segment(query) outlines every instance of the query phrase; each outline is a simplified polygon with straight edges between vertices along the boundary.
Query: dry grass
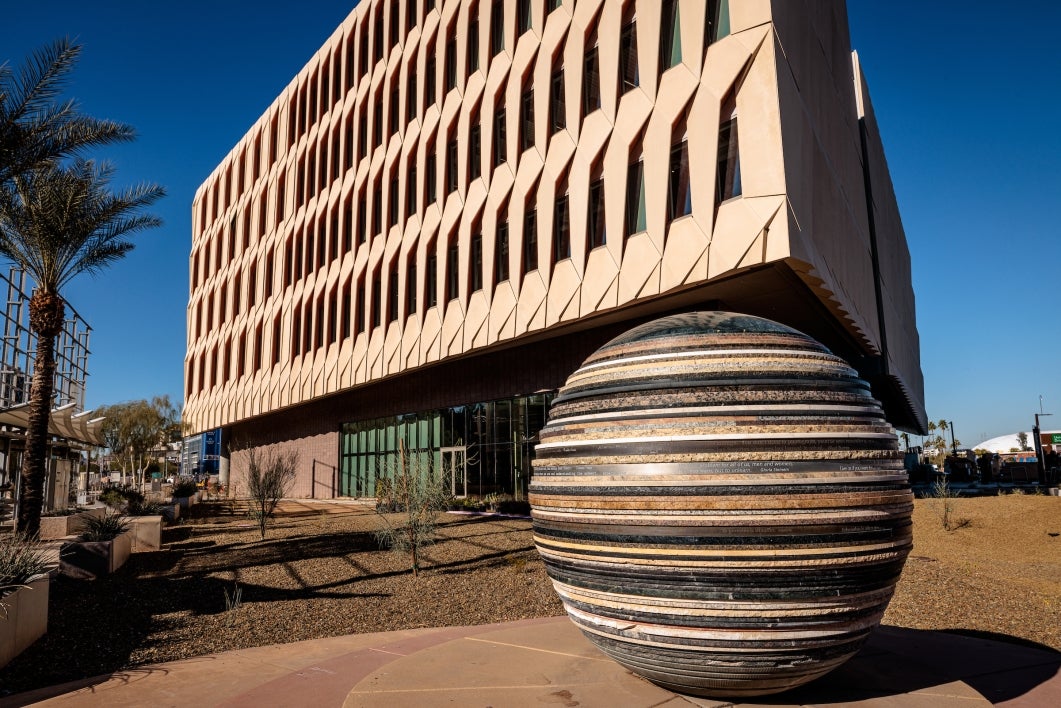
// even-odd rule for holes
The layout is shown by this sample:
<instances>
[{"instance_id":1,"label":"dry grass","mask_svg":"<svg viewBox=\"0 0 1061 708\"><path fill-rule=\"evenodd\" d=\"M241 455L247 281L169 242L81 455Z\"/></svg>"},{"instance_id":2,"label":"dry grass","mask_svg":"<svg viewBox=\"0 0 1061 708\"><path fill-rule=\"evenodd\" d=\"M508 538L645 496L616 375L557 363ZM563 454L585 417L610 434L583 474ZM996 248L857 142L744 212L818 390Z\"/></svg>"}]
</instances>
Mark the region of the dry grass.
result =
<instances>
[{"instance_id":1,"label":"dry grass","mask_svg":"<svg viewBox=\"0 0 1061 708\"><path fill-rule=\"evenodd\" d=\"M53 584L49 634L0 672L0 695L136 666L246 647L343 634L428 626L479 624L563 613L533 546L528 520L448 515L440 528L442 541L427 549L423 573L413 581L407 559L378 549L373 535L383 521L367 508L350 505L286 502L264 542L240 508L204 504L213 513L164 531L165 551L134 556L116 576L89 583L62 579ZM1061 537L1049 535L1061 531L1061 498L1018 496L952 500L954 518L968 518L969 525L949 533L942 528L936 500L917 500L915 513L915 548L884 622L908 627L959 631L1061 649ZM240 608L226 612L225 595L231 596L238 582L243 600Z\"/></svg>"}]
</instances>

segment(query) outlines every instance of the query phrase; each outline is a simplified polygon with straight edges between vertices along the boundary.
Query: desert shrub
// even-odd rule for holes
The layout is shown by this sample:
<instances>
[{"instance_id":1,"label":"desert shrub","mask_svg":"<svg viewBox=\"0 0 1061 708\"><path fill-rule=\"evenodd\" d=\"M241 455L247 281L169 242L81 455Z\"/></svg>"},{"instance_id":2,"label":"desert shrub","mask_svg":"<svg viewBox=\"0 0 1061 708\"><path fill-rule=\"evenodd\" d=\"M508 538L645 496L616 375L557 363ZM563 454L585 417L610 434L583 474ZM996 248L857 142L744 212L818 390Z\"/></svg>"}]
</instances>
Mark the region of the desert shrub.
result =
<instances>
[{"instance_id":1,"label":"desert shrub","mask_svg":"<svg viewBox=\"0 0 1061 708\"><path fill-rule=\"evenodd\" d=\"M19 534L5 534L0 539L0 598L23 586L34 577L48 571L42 543ZM4 611L0 608L0 618Z\"/></svg>"},{"instance_id":2,"label":"desert shrub","mask_svg":"<svg viewBox=\"0 0 1061 708\"><path fill-rule=\"evenodd\" d=\"M42 513L41 517L63 517L75 515L83 512L86 509L79 507L69 507L62 509L57 509Z\"/></svg>"},{"instance_id":3,"label":"desert shrub","mask_svg":"<svg viewBox=\"0 0 1061 708\"><path fill-rule=\"evenodd\" d=\"M298 456L297 452L264 453L252 448L247 451L248 462L247 485L250 498L250 516L258 523L261 537L265 538L268 520L272 517L279 502L283 498L294 481L297 473Z\"/></svg>"},{"instance_id":4,"label":"desert shrub","mask_svg":"<svg viewBox=\"0 0 1061 708\"><path fill-rule=\"evenodd\" d=\"M112 540L128 530L130 524L115 513L108 513L101 517L85 517L85 529L79 538L83 541L107 541Z\"/></svg>"},{"instance_id":5,"label":"desert shrub","mask_svg":"<svg viewBox=\"0 0 1061 708\"><path fill-rule=\"evenodd\" d=\"M142 493L130 486L121 487L113 486L108 488L99 496L99 500L107 506L113 509L121 509L133 503L143 503L145 498Z\"/></svg>"},{"instance_id":6,"label":"desert shrub","mask_svg":"<svg viewBox=\"0 0 1061 708\"><path fill-rule=\"evenodd\" d=\"M198 490L198 488L195 482L190 480L183 480L173 485L172 492L172 496L175 498L184 498L193 496Z\"/></svg>"},{"instance_id":7,"label":"desert shrub","mask_svg":"<svg viewBox=\"0 0 1061 708\"><path fill-rule=\"evenodd\" d=\"M382 547L389 548L400 554L408 554L414 578L418 575L421 549L435 542L438 514L446 508L449 501L449 494L440 476L433 474L430 464L420 464L421 458L410 460L403 443L400 442L398 460L391 486L391 500L401 514L394 521L384 517L386 526L375 534L377 541Z\"/></svg>"},{"instance_id":8,"label":"desert shrub","mask_svg":"<svg viewBox=\"0 0 1061 708\"><path fill-rule=\"evenodd\" d=\"M162 506L159 502L138 501L130 501L125 512L127 516L149 516L160 515L164 512Z\"/></svg>"}]
</instances>

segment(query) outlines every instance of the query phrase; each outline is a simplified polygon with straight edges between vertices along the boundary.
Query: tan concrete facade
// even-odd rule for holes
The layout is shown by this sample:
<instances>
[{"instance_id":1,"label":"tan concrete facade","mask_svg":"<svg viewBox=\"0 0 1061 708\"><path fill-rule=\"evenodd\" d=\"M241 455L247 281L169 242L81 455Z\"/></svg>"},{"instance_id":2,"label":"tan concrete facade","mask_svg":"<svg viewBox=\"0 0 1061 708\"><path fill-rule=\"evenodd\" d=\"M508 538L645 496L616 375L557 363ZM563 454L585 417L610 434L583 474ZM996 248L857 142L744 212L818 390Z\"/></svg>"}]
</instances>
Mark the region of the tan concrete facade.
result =
<instances>
[{"instance_id":1,"label":"tan concrete facade","mask_svg":"<svg viewBox=\"0 0 1061 708\"><path fill-rule=\"evenodd\" d=\"M853 363L872 382L894 425L915 431L926 422L909 255L866 84L850 46L845 5L841 1L743 0L612 1L363 0L195 194L184 418L194 432L221 426L255 444L313 438L320 452L313 465L337 466L339 424L381 412L408 412L409 401L381 402L383 380L429 386L433 376L450 376L494 351L491 375L505 377L504 353L530 343L579 341L589 348L638 319L685 309L726 309L766 316L807 331ZM559 385L553 372L524 386ZM501 392L503 383L475 381L473 386Z\"/></svg>"}]
</instances>

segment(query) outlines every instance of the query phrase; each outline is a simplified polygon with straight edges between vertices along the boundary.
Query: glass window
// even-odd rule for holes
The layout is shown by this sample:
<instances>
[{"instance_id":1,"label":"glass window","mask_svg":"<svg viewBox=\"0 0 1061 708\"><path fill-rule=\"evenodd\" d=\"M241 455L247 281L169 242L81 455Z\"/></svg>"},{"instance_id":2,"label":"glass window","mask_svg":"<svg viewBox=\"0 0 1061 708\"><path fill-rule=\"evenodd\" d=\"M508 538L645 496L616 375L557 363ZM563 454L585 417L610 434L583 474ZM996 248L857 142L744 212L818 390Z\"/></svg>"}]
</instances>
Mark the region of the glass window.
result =
<instances>
[{"instance_id":1,"label":"glass window","mask_svg":"<svg viewBox=\"0 0 1061 708\"><path fill-rule=\"evenodd\" d=\"M367 207L365 193L363 190L358 200L357 229L359 243L365 243L367 239L367 231L366 227L367 221Z\"/></svg>"},{"instance_id":2,"label":"glass window","mask_svg":"<svg viewBox=\"0 0 1061 708\"><path fill-rule=\"evenodd\" d=\"M661 8L661 23L660 52L659 61L660 73L682 62L681 34L680 25L680 13L677 0L663 0Z\"/></svg>"},{"instance_id":3,"label":"glass window","mask_svg":"<svg viewBox=\"0 0 1061 708\"><path fill-rule=\"evenodd\" d=\"M590 185L588 225L589 247L591 249L606 245L605 210L603 180L598 178Z\"/></svg>"},{"instance_id":4,"label":"glass window","mask_svg":"<svg viewBox=\"0 0 1061 708\"><path fill-rule=\"evenodd\" d=\"M498 54L504 49L504 0L493 0L491 10L491 29L490 33L491 41L491 56Z\"/></svg>"},{"instance_id":5,"label":"glass window","mask_svg":"<svg viewBox=\"0 0 1061 708\"><path fill-rule=\"evenodd\" d=\"M738 143L737 116L722 123L719 131L716 198L719 203L731 198L740 196L742 192Z\"/></svg>"},{"instance_id":6,"label":"glass window","mask_svg":"<svg viewBox=\"0 0 1061 708\"><path fill-rule=\"evenodd\" d=\"M357 288L356 315L356 332L359 334L365 331L365 310L366 306L365 289L365 285L362 277L358 282Z\"/></svg>"},{"instance_id":7,"label":"glass window","mask_svg":"<svg viewBox=\"0 0 1061 708\"><path fill-rule=\"evenodd\" d=\"M469 76L479 69L479 30L478 7L474 5L469 10L470 15L467 40L467 56L466 60L467 72L467 76Z\"/></svg>"},{"instance_id":8,"label":"glass window","mask_svg":"<svg viewBox=\"0 0 1061 708\"><path fill-rule=\"evenodd\" d=\"M429 149L430 151L426 158L425 183L425 206L435 203L437 196L436 165L436 156L433 144Z\"/></svg>"},{"instance_id":9,"label":"glass window","mask_svg":"<svg viewBox=\"0 0 1061 708\"><path fill-rule=\"evenodd\" d=\"M503 282L509 279L509 230L507 218L507 214L505 214L505 219L497 224L497 228L495 242L495 283Z\"/></svg>"},{"instance_id":10,"label":"glass window","mask_svg":"<svg viewBox=\"0 0 1061 708\"><path fill-rule=\"evenodd\" d=\"M447 302L457 299L459 296L459 245L455 239L448 243L446 263L446 296Z\"/></svg>"},{"instance_id":11,"label":"glass window","mask_svg":"<svg viewBox=\"0 0 1061 708\"><path fill-rule=\"evenodd\" d=\"M382 7L377 7L375 20L373 41L374 45L374 58L378 63L383 57L383 49L384 25L382 11Z\"/></svg>"},{"instance_id":12,"label":"glass window","mask_svg":"<svg viewBox=\"0 0 1061 708\"><path fill-rule=\"evenodd\" d=\"M636 20L632 20L622 27L620 39L620 96L639 85L639 72L637 50L637 43Z\"/></svg>"},{"instance_id":13,"label":"glass window","mask_svg":"<svg viewBox=\"0 0 1061 708\"><path fill-rule=\"evenodd\" d=\"M583 61L582 112L582 118L601 108L600 77L598 49L596 45L586 51Z\"/></svg>"},{"instance_id":14,"label":"glass window","mask_svg":"<svg viewBox=\"0 0 1061 708\"><path fill-rule=\"evenodd\" d=\"M446 42L445 55L445 90L449 91L456 88L457 70L456 41L455 36L451 33Z\"/></svg>"},{"instance_id":15,"label":"glass window","mask_svg":"<svg viewBox=\"0 0 1061 708\"><path fill-rule=\"evenodd\" d=\"M495 167L506 161L507 157L506 138L506 119L504 106L501 106L495 111L494 120L493 161Z\"/></svg>"},{"instance_id":16,"label":"glass window","mask_svg":"<svg viewBox=\"0 0 1061 708\"><path fill-rule=\"evenodd\" d=\"M388 212L389 210L388 226L391 227L397 225L399 218L399 181L396 173L394 173L390 181L390 187L388 197Z\"/></svg>"},{"instance_id":17,"label":"glass window","mask_svg":"<svg viewBox=\"0 0 1061 708\"><path fill-rule=\"evenodd\" d=\"M643 176L643 162L639 160L629 166L627 182L625 230L627 236L645 231L647 227L647 221L645 195L645 188Z\"/></svg>"},{"instance_id":18,"label":"glass window","mask_svg":"<svg viewBox=\"0 0 1061 708\"><path fill-rule=\"evenodd\" d=\"M417 74L414 61L410 63L408 68L406 94L406 121L410 122L416 118L417 112Z\"/></svg>"},{"instance_id":19,"label":"glass window","mask_svg":"<svg viewBox=\"0 0 1061 708\"><path fill-rule=\"evenodd\" d=\"M520 113L520 148L521 152L534 146L534 93L533 88L525 88L521 96Z\"/></svg>"},{"instance_id":20,"label":"glass window","mask_svg":"<svg viewBox=\"0 0 1061 708\"><path fill-rule=\"evenodd\" d=\"M550 13L555 10L560 8L562 4L562 0L547 0L547 13Z\"/></svg>"},{"instance_id":21,"label":"glass window","mask_svg":"<svg viewBox=\"0 0 1061 708\"><path fill-rule=\"evenodd\" d=\"M476 115L470 128L469 139L469 179L473 180L479 178L481 174L481 126Z\"/></svg>"},{"instance_id":22,"label":"glass window","mask_svg":"<svg viewBox=\"0 0 1061 708\"><path fill-rule=\"evenodd\" d=\"M525 274L537 269L538 265L537 226L536 209L533 202L529 202L524 218L523 251L523 273Z\"/></svg>"},{"instance_id":23,"label":"glass window","mask_svg":"<svg viewBox=\"0 0 1061 708\"><path fill-rule=\"evenodd\" d=\"M372 197L372 235L375 237L380 235L382 231L382 190L381 185L377 183L374 187Z\"/></svg>"},{"instance_id":24,"label":"glass window","mask_svg":"<svg viewBox=\"0 0 1061 708\"><path fill-rule=\"evenodd\" d=\"M564 76L563 66L553 72L550 84L550 134L560 131L566 127L566 110Z\"/></svg>"},{"instance_id":25,"label":"glass window","mask_svg":"<svg viewBox=\"0 0 1061 708\"><path fill-rule=\"evenodd\" d=\"M380 326L382 310L381 304L381 280L379 271L377 270L372 280L371 324L373 328Z\"/></svg>"},{"instance_id":26,"label":"glass window","mask_svg":"<svg viewBox=\"0 0 1061 708\"><path fill-rule=\"evenodd\" d=\"M557 199L554 206L553 233L553 262L555 263L571 257L570 228L570 218L568 204L568 194Z\"/></svg>"},{"instance_id":27,"label":"glass window","mask_svg":"<svg viewBox=\"0 0 1061 708\"><path fill-rule=\"evenodd\" d=\"M708 15L705 24L705 47L729 35L730 31L730 23L729 4L728 0L707 0Z\"/></svg>"},{"instance_id":28,"label":"glass window","mask_svg":"<svg viewBox=\"0 0 1061 708\"><path fill-rule=\"evenodd\" d=\"M389 137L398 132L400 116L399 105L399 100L400 92L397 85L397 81L394 81L395 85L391 93L389 123Z\"/></svg>"},{"instance_id":29,"label":"glass window","mask_svg":"<svg viewBox=\"0 0 1061 708\"><path fill-rule=\"evenodd\" d=\"M412 314L417 311L417 274L416 253L415 250L410 254L407 264L406 287L406 315Z\"/></svg>"},{"instance_id":30,"label":"glass window","mask_svg":"<svg viewBox=\"0 0 1061 708\"><path fill-rule=\"evenodd\" d=\"M517 0L517 14L518 30L517 35L519 36L525 33L531 29L532 22L531 9L531 5L529 0Z\"/></svg>"},{"instance_id":31,"label":"glass window","mask_svg":"<svg viewBox=\"0 0 1061 708\"><path fill-rule=\"evenodd\" d=\"M447 145L446 158L446 172L447 194L451 193L457 190L458 182L458 164L457 141L455 138L449 141Z\"/></svg>"},{"instance_id":32,"label":"glass window","mask_svg":"<svg viewBox=\"0 0 1061 708\"><path fill-rule=\"evenodd\" d=\"M399 14L399 4L396 0L392 0L390 7L389 31L389 39L391 48L398 44L400 35Z\"/></svg>"},{"instance_id":33,"label":"glass window","mask_svg":"<svg viewBox=\"0 0 1061 708\"><path fill-rule=\"evenodd\" d=\"M672 146L670 158L668 192L668 220L672 220L691 213L691 187L689 177L689 168L688 145L686 140L682 140L679 144Z\"/></svg>"},{"instance_id":34,"label":"glass window","mask_svg":"<svg viewBox=\"0 0 1061 708\"><path fill-rule=\"evenodd\" d=\"M437 255L434 242L429 247L426 263L425 294L426 307L430 308L437 305Z\"/></svg>"},{"instance_id":35,"label":"glass window","mask_svg":"<svg viewBox=\"0 0 1061 708\"><path fill-rule=\"evenodd\" d=\"M407 0L406 7L406 24L407 32L412 30L417 25L417 0Z\"/></svg>"},{"instance_id":36,"label":"glass window","mask_svg":"<svg viewBox=\"0 0 1061 708\"><path fill-rule=\"evenodd\" d=\"M415 154L410 160L410 165L407 172L406 199L406 218L408 218L417 212L417 170L415 162Z\"/></svg>"},{"instance_id":37,"label":"glass window","mask_svg":"<svg viewBox=\"0 0 1061 708\"><path fill-rule=\"evenodd\" d=\"M435 83L436 66L433 48L425 63L425 89L424 108L426 112L428 107L434 104L436 100Z\"/></svg>"},{"instance_id":38,"label":"glass window","mask_svg":"<svg viewBox=\"0 0 1061 708\"><path fill-rule=\"evenodd\" d=\"M391 269L389 276L388 318L389 322L397 321L399 314L399 305L398 301L399 293L399 289L398 270L396 266Z\"/></svg>"},{"instance_id":39,"label":"glass window","mask_svg":"<svg viewBox=\"0 0 1061 708\"><path fill-rule=\"evenodd\" d=\"M482 262L483 250L482 236L481 232L477 232L472 236L471 249L470 274L470 292L482 290L483 286L483 266Z\"/></svg>"},{"instance_id":40,"label":"glass window","mask_svg":"<svg viewBox=\"0 0 1061 708\"><path fill-rule=\"evenodd\" d=\"M373 108L373 143L374 147L378 147L382 144L383 136L383 119L383 105L380 97L377 93L376 102Z\"/></svg>"}]
</instances>

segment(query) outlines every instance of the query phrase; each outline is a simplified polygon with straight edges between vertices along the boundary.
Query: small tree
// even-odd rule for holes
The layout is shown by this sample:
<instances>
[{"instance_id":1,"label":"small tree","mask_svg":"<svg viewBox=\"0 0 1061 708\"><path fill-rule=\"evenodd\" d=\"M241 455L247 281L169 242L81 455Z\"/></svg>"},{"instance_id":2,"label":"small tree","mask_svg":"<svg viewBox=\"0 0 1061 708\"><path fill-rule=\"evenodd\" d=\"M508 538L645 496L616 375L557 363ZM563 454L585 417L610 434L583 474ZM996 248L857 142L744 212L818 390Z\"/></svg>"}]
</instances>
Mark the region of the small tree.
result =
<instances>
[{"instance_id":1,"label":"small tree","mask_svg":"<svg viewBox=\"0 0 1061 708\"><path fill-rule=\"evenodd\" d=\"M286 452L271 452L263 453L256 449L252 448L247 451L248 466L247 471L247 483L251 506L250 515L257 521L262 539L266 537L266 527L280 500L286 495L296 476L298 453L294 451Z\"/></svg>"},{"instance_id":2,"label":"small tree","mask_svg":"<svg viewBox=\"0 0 1061 708\"><path fill-rule=\"evenodd\" d=\"M400 441L397 464L389 491L389 497L399 514L394 524L384 516L386 527L375 533L379 544L401 554L408 554L414 579L419 574L421 549L436 542L437 514L445 509L448 497L441 475L435 475L423 455L410 460L403 442Z\"/></svg>"},{"instance_id":3,"label":"small tree","mask_svg":"<svg viewBox=\"0 0 1061 708\"><path fill-rule=\"evenodd\" d=\"M1031 449L1028 443L1028 437L1027 433L1023 432L1019 432L1017 435L1017 439L1019 444L1019 451L1030 451Z\"/></svg>"}]
</instances>

